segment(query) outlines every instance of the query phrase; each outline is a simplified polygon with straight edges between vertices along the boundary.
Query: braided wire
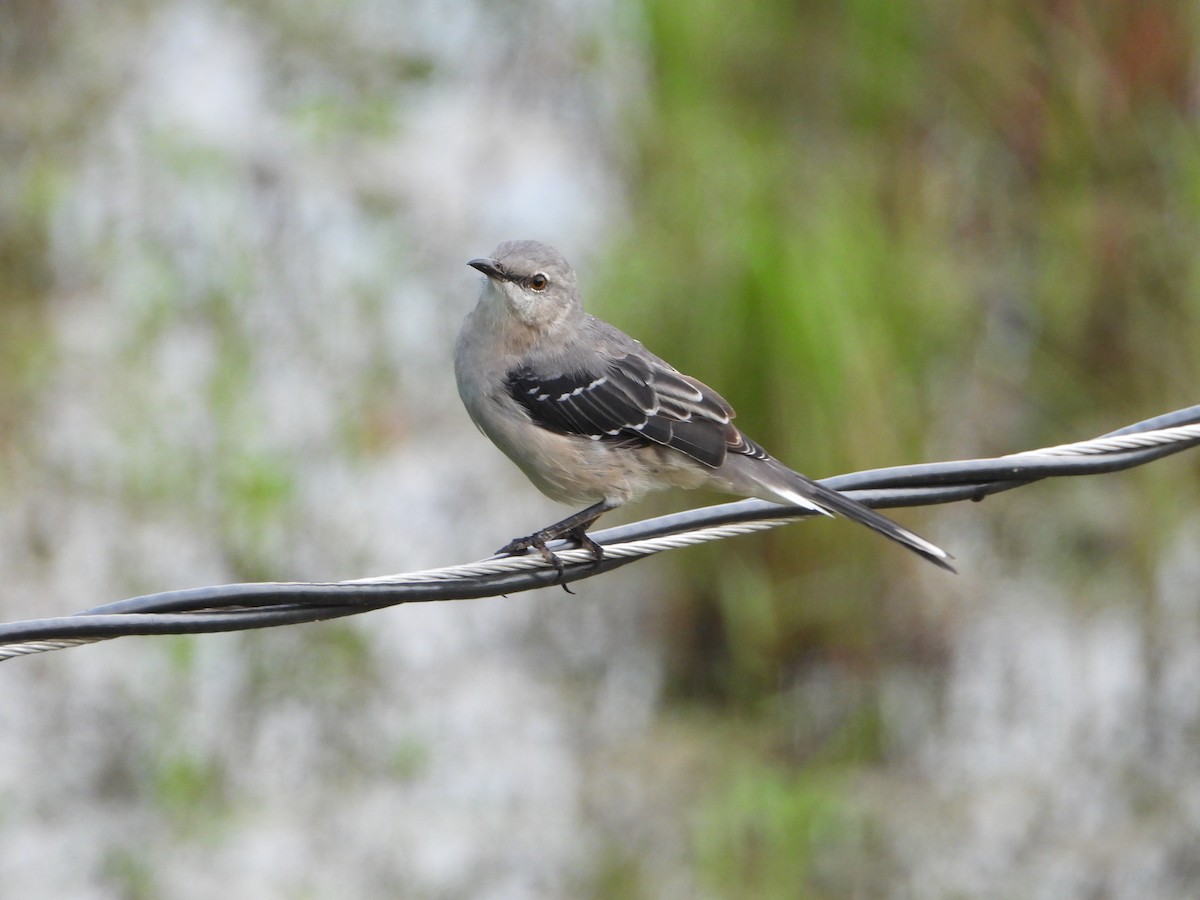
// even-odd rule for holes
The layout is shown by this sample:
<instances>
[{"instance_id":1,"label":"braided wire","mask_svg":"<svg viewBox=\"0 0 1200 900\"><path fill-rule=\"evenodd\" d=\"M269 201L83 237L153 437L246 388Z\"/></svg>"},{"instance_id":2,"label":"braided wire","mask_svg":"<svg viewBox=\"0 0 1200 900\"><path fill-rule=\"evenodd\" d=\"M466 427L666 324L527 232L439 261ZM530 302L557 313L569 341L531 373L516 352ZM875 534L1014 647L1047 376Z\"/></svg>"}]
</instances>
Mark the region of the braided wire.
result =
<instances>
[{"instance_id":1,"label":"braided wire","mask_svg":"<svg viewBox=\"0 0 1200 900\"><path fill-rule=\"evenodd\" d=\"M1159 446L1181 441L1200 441L1200 424L1195 424L1154 430L1140 433L1106 436L1084 441L1007 455L1004 459L1015 459L1032 458L1040 456L1084 456L1118 452L1126 450Z\"/></svg>"},{"instance_id":2,"label":"braided wire","mask_svg":"<svg viewBox=\"0 0 1200 900\"><path fill-rule=\"evenodd\" d=\"M814 515L811 510L754 500L745 500L683 512L596 532L591 535L604 549L604 559L597 561L590 551L558 541L550 545L563 566L561 574L538 554L490 558L470 563L415 572L329 583L262 583L214 586L154 594L114 602L68 616L0 624L0 661L133 634L214 633L324 620L404 603L476 598L516 592L588 578L657 553L778 527ZM879 507L914 506L974 499L1050 477L1108 472L1133 467L1200 444L1200 405L1140 422L1094 439L987 459L916 465L854 473L824 481L867 505Z\"/></svg>"},{"instance_id":3,"label":"braided wire","mask_svg":"<svg viewBox=\"0 0 1200 900\"><path fill-rule=\"evenodd\" d=\"M640 540L604 545L604 558L615 560L633 560L668 550L677 549L781 526L801 517L812 515L811 511L798 513L778 518L750 521L698 528L678 534L671 534ZM540 556L528 555L516 557L494 557L483 561L397 575L364 578L342 583L349 584L410 584L453 581L511 572L545 569L546 563ZM595 561L591 551L580 548L556 549L555 554L565 566L590 563Z\"/></svg>"}]
</instances>

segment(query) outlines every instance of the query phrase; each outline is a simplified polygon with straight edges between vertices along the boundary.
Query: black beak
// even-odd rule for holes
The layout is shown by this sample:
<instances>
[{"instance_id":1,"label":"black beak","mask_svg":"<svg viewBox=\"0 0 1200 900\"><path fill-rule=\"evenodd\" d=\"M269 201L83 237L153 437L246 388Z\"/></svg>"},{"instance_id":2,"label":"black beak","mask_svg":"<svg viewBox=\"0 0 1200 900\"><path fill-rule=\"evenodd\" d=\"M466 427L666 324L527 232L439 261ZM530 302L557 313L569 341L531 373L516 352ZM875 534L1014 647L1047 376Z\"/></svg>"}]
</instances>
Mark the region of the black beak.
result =
<instances>
[{"instance_id":1,"label":"black beak","mask_svg":"<svg viewBox=\"0 0 1200 900\"><path fill-rule=\"evenodd\" d=\"M496 260L489 258L479 258L470 260L467 264L490 278L507 281L508 277L503 271Z\"/></svg>"}]
</instances>

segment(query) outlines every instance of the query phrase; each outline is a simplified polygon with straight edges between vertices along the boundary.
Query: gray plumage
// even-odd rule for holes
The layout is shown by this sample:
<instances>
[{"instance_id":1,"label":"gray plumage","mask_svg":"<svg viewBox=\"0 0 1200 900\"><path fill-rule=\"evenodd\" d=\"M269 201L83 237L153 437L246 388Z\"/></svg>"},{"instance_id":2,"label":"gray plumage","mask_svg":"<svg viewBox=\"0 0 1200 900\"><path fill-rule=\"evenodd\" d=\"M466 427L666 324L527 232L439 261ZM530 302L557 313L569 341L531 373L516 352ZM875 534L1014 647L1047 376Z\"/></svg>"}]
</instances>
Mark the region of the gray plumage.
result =
<instances>
[{"instance_id":1,"label":"gray plumage","mask_svg":"<svg viewBox=\"0 0 1200 900\"><path fill-rule=\"evenodd\" d=\"M602 555L583 532L600 514L647 492L668 487L701 487L803 507L829 515L835 512L874 529L947 569L947 553L869 508L780 464L733 424L734 409L710 387L679 372L622 331L584 312L574 271L555 249L535 241L510 241L498 246L491 257L471 260L470 265L487 275L478 303L464 323L456 345L455 368L460 397L474 422L545 494L563 503L595 505L550 528L511 543L501 553L535 547L553 561L544 544L551 537L572 536Z\"/></svg>"}]
</instances>

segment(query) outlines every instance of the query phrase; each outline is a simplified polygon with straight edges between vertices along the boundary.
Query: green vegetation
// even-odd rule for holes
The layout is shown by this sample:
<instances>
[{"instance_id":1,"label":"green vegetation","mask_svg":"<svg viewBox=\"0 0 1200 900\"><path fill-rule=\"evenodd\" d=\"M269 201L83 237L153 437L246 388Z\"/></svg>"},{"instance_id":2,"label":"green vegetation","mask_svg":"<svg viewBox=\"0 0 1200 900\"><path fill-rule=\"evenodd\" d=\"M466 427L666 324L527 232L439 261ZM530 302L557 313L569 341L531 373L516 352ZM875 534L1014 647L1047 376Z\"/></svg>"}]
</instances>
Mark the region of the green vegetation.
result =
<instances>
[{"instance_id":1,"label":"green vegetation","mask_svg":"<svg viewBox=\"0 0 1200 900\"><path fill-rule=\"evenodd\" d=\"M958 454L1000 453L1073 438L1195 400L1200 350L1180 334L1195 333L1200 309L1200 141L1187 113L1197 17L1187 4L1094 4L1032 9L1019 3L965 5L865 0L848 4L760 3L733 16L721 4L646 0L655 85L646 112L635 124L640 154L630 177L634 222L614 251L624 261L603 285L603 310L686 370L721 388L739 408L742 424L782 459L815 476ZM729 656L738 672L725 687L742 698L748 674L769 693L774 675L819 646L875 657L885 649L878 604L907 590L914 562L841 527L807 526L691 555L678 602L711 607L682 615L718 619L716 643L694 651ZM744 584L765 562L774 575L767 584ZM922 513L902 514L920 530Z\"/></svg>"},{"instance_id":2,"label":"green vegetation","mask_svg":"<svg viewBox=\"0 0 1200 900\"><path fill-rule=\"evenodd\" d=\"M497 0L450 24L478 42L479 66L462 68L453 44L397 40L352 3L117 4L94 16L83 5L19 0L0 5L0 476L14 590L53 611L207 577L258 580L323 577L357 545L348 523L372 525L373 507L326 507L336 491L390 490L391 478L352 479L354 465L384 473L404 439L418 446L429 404L410 406L425 359L403 360L405 334L449 342L465 269L447 277L430 249L468 231L480 179L518 170L511 158L492 160L451 126L540 141L554 116L588 115L605 92L611 22L596 20L594 38L540 29L577 13ZM624 152L628 214L586 295L595 309L728 396L747 430L786 462L814 476L954 456L998 454L1081 437L1198 400L1200 333L1200 9L1195 0L953 3L926 0L718 3L714 0L643 0L634 4L650 81L615 141L584 156ZM663 557L679 567L665 598L645 611L667 649L666 699L642 733L604 732L607 715L563 710L589 692L606 646L568 648L576 632L591 641L586 596L547 627L464 617L469 642L429 635L437 665L522 663L514 691L555 686L537 739L567 742L571 764L628 775L590 810L547 815L548 828L582 824L579 896L654 898L665 881L715 897L798 898L887 895L897 844L885 807L924 790L902 745L924 723L897 720L941 701L939 667L963 647L939 615L981 582L949 577L848 523L816 522ZM104 877L122 897L160 896L167 866L143 847L185 846L256 837L256 808L299 812L339 832L356 813L428 817L431 832L476 814L470 803L435 803L439 791L509 796L488 782L537 783L504 755L450 783L445 747L529 723L474 719L470 682L396 650L380 617L236 636L224 657L218 639L157 638L163 663L50 662L64 680L37 741L26 806L4 797L5 822L30 812L54 829L77 816L51 789L83 761L96 769L63 786L89 815L148 810L103 858ZM1187 740L1188 705L1169 706L1172 617L1163 598L1164 531L1196 507L1195 463L1184 458L1113 479L1045 485L971 509L899 512L898 518L952 550L991 540L987 560L963 559L976 580L1017 552L1028 585L1089 609L1147 603L1131 658L1144 658L1145 747ZM260 82L239 100L247 133L210 140L165 116L155 80L244 33ZM1190 770L1152 757L1130 779L1141 819L1093 852L1188 863L1192 838L1142 853L1132 831L1187 817L1170 791ZM407 878L406 828L396 828L378 862L380 884ZM427 500L477 518L477 472ZM467 125L450 115L415 137L412 115L450 100L478 113ZM446 841L467 865L487 866L492 850L467 847L488 824ZM1140 752L1135 735L1095 769L1098 787ZM315 377L266 383L285 355ZM95 665L100 685L130 681L138 691L80 693ZM508 213L489 207L473 227L498 227ZM409 157L432 182L427 196L409 178ZM486 203L521 205L517 182ZM300 873L292 895L321 895ZM454 727L438 733L444 691ZM348 855L342 873L363 870L363 856ZM421 169L430 146L447 164ZM542 94L547 73L570 86ZM474 71L497 83L462 86Z\"/></svg>"},{"instance_id":3,"label":"green vegetation","mask_svg":"<svg viewBox=\"0 0 1200 900\"><path fill-rule=\"evenodd\" d=\"M782 459L814 476L956 455L989 455L1074 439L1195 401L1200 357L1200 144L1193 114L1199 21L1192 3L942 4L922 0L800 4L775 0L731 9L719 3L645 0L654 82L645 113L636 122L638 160L630 176L633 223L622 235L598 306L682 368L721 388L742 414L739 423ZM772 698L817 661L870 674L898 647L937 648L916 605L915 561L850 528L821 522L690 553L680 559L670 618L675 695L760 717ZM779 886L806 883L806 833L827 834L839 818L837 755L821 764L762 762L729 787L713 786L697 834L698 851L721 896L802 896ZM1180 505L1176 471L1137 473L1170 510ZM841 762L862 758L864 745L842 741ZM713 838L718 821L743 836L732 842ZM899 516L920 531L928 516L915 512Z\"/></svg>"}]
</instances>

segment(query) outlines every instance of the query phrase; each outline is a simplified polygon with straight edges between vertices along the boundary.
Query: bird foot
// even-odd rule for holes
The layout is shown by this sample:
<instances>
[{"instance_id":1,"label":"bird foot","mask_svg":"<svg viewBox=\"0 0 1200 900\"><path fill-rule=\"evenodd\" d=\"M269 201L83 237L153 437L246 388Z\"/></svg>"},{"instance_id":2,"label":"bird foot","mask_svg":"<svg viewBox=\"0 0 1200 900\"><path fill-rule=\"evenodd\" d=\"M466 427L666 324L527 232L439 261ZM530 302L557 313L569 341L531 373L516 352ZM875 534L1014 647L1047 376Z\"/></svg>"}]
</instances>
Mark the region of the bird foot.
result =
<instances>
[{"instance_id":1,"label":"bird foot","mask_svg":"<svg viewBox=\"0 0 1200 900\"><path fill-rule=\"evenodd\" d=\"M561 537L578 543L582 549L588 550L594 557L593 567L599 564L604 558L604 548L586 534L585 527L578 527L564 532L558 532L551 529L544 529L525 537L514 539L497 551L495 555L520 555L531 549L536 550L548 564L554 567L558 574L557 582L569 593L575 593L564 583L565 568L560 558L548 548L547 541Z\"/></svg>"}]
</instances>

